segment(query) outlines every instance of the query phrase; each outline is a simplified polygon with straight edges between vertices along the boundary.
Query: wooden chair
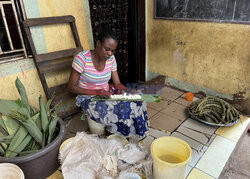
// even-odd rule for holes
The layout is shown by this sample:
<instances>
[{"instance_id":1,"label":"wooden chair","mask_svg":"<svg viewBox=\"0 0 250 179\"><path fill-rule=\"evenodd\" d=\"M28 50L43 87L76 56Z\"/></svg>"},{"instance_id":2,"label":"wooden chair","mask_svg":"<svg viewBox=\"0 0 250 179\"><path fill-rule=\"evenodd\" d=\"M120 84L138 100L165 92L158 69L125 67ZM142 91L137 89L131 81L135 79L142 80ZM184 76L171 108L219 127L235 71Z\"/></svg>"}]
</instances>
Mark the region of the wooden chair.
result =
<instances>
[{"instance_id":1,"label":"wooden chair","mask_svg":"<svg viewBox=\"0 0 250 179\"><path fill-rule=\"evenodd\" d=\"M57 102L62 101L61 108L65 108L65 106L62 106L65 101L73 100L74 96L66 91L67 83L56 86L49 88L47 82L45 78L45 74L62 70L67 68L71 68L72 60L55 63L52 63L59 59L76 55L79 52L83 50L80 41L78 33L75 22L75 18L70 15L68 16L49 17L39 18L34 18L28 19L23 21L23 25L25 33L26 33L27 37L35 63L36 67L37 68L42 85L47 98L48 99L52 98L53 95L55 95L54 104L59 103ZM76 47L74 48L57 51L48 53L38 54L37 53L31 34L30 27L37 26L41 26L59 24L64 24L69 23L71 28L75 43ZM58 112L58 115L62 118L64 118L75 113L79 111L75 104L71 104L73 105L67 109L64 109Z\"/></svg>"}]
</instances>

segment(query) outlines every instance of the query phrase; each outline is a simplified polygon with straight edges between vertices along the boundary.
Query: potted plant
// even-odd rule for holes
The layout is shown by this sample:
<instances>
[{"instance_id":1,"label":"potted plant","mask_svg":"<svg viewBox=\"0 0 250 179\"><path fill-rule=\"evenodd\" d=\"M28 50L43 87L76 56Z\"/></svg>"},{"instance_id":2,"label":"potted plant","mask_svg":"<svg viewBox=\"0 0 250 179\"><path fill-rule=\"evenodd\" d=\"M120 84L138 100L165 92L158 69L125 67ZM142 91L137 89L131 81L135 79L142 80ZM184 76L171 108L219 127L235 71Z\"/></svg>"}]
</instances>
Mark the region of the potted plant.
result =
<instances>
[{"instance_id":1,"label":"potted plant","mask_svg":"<svg viewBox=\"0 0 250 179\"><path fill-rule=\"evenodd\" d=\"M45 178L49 176L57 170L59 166L58 161L58 153L60 145L65 134L65 126L63 121L57 116L55 108L51 108L52 99L49 99L45 105L41 96L39 98L40 111L29 105L29 104L25 88L19 79L17 77L15 84L22 99L12 100L0 100L0 163L13 163L19 166L23 171L25 175L25 178Z\"/></svg>"}]
</instances>

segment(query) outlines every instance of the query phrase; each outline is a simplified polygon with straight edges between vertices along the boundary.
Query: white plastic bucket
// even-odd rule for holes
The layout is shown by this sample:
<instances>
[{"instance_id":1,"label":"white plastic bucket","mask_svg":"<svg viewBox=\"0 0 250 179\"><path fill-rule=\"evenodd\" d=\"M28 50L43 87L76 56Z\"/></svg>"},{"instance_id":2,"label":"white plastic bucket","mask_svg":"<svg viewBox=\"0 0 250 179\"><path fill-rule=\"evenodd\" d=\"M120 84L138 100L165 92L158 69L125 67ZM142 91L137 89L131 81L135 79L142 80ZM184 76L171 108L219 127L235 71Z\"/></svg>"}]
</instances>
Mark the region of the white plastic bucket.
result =
<instances>
[{"instance_id":1,"label":"white plastic bucket","mask_svg":"<svg viewBox=\"0 0 250 179\"><path fill-rule=\"evenodd\" d=\"M0 178L3 179L23 179L25 178L24 175L23 171L16 165L11 163L0 163Z\"/></svg>"},{"instance_id":2,"label":"white plastic bucket","mask_svg":"<svg viewBox=\"0 0 250 179\"><path fill-rule=\"evenodd\" d=\"M105 133L105 125L100 123L98 123L93 120L88 117L90 116L87 116L88 126L89 124L89 129L92 134L104 135Z\"/></svg>"}]
</instances>

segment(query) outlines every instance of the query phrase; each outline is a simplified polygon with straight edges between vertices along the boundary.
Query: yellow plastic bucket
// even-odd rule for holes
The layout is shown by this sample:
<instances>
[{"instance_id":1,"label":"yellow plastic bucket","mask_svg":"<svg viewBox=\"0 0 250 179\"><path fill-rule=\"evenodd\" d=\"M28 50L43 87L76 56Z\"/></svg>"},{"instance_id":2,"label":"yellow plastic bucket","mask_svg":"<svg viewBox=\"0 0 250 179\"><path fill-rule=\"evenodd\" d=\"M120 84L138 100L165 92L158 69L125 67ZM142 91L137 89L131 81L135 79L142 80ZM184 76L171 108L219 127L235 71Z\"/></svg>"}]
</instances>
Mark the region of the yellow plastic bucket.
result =
<instances>
[{"instance_id":1,"label":"yellow plastic bucket","mask_svg":"<svg viewBox=\"0 0 250 179\"><path fill-rule=\"evenodd\" d=\"M187 165L191 158L192 152L192 151L189 145L184 141L180 139L175 137L168 136L166 137L161 137L155 140L151 145L151 153L153 160L153 170L154 178L157 179L184 179L185 177Z\"/></svg>"}]
</instances>

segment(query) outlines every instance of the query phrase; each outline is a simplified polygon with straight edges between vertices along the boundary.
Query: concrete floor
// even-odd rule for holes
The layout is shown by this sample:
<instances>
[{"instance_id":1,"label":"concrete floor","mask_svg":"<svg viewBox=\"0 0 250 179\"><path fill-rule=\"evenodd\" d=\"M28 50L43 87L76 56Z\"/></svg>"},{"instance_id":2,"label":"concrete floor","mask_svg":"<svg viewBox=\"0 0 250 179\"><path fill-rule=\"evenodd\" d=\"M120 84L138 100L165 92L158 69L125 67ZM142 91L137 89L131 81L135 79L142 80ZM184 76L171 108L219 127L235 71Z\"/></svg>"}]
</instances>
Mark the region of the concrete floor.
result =
<instances>
[{"instance_id":1,"label":"concrete floor","mask_svg":"<svg viewBox=\"0 0 250 179\"><path fill-rule=\"evenodd\" d=\"M220 177L220 179L249 179L250 177L250 133L246 133L241 137L243 137L241 142L239 144L234 153L231 157L227 165L222 173ZM250 126L250 125L248 126L249 128Z\"/></svg>"}]
</instances>

